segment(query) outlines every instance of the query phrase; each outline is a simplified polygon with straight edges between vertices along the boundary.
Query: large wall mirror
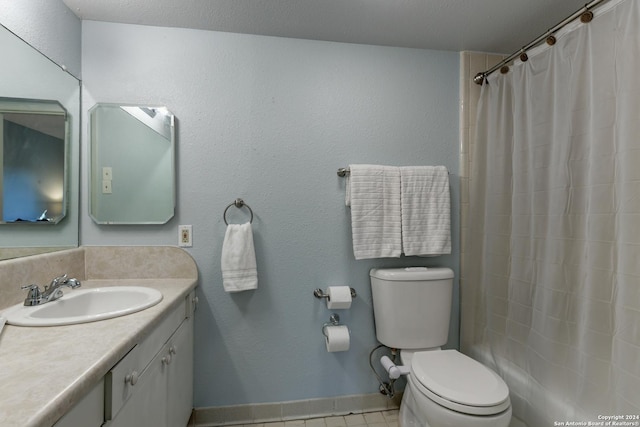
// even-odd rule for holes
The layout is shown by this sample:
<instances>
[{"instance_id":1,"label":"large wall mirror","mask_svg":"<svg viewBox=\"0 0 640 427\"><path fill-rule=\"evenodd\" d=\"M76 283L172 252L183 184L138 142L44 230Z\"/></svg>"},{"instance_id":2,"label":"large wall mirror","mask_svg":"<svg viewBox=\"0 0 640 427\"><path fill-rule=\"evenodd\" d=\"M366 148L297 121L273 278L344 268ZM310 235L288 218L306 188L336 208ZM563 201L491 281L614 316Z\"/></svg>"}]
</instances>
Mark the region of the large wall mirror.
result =
<instances>
[{"instance_id":1,"label":"large wall mirror","mask_svg":"<svg viewBox=\"0 0 640 427\"><path fill-rule=\"evenodd\" d=\"M3 65L0 69L0 125L2 166L0 198L0 259L10 258L78 246L79 180L80 81L4 27L0 26Z\"/></svg>"},{"instance_id":2,"label":"large wall mirror","mask_svg":"<svg viewBox=\"0 0 640 427\"><path fill-rule=\"evenodd\" d=\"M105 104L98 104L90 110L91 184L90 215L97 224L164 224L174 216L175 204L175 116L164 107Z\"/></svg>"},{"instance_id":3,"label":"large wall mirror","mask_svg":"<svg viewBox=\"0 0 640 427\"><path fill-rule=\"evenodd\" d=\"M56 224L64 218L66 212L65 195L66 164L65 159L67 136L67 112L58 102L52 101L5 98L0 97L0 154L2 169L0 176L0 224L34 223L43 224Z\"/></svg>"}]
</instances>

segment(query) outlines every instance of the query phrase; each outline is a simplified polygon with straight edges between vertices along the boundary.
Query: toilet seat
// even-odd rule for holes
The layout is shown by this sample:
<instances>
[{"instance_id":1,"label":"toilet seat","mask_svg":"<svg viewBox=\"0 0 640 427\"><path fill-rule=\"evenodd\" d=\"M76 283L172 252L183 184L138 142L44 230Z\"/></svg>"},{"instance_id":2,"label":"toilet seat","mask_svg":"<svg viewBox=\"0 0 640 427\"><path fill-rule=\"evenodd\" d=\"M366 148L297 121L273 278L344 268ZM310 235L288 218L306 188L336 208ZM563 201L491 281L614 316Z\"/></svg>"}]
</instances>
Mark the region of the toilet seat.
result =
<instances>
[{"instance_id":1,"label":"toilet seat","mask_svg":"<svg viewBox=\"0 0 640 427\"><path fill-rule=\"evenodd\" d=\"M508 388L502 379L494 372L478 362L455 350L439 350L418 352L413 354L411 365L411 382L417 390L442 406L455 411L472 415L490 415L499 413L509 408L510 404Z\"/></svg>"}]
</instances>

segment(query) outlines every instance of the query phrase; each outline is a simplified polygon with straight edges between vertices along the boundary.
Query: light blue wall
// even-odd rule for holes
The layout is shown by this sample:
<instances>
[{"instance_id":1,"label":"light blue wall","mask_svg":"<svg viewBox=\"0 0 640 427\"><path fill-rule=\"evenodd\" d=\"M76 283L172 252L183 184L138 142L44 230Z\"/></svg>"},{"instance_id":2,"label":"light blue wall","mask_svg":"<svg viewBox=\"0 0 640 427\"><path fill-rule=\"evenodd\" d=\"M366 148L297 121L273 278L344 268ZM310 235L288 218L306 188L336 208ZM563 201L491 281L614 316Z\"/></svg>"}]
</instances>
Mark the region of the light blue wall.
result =
<instances>
[{"instance_id":1,"label":"light blue wall","mask_svg":"<svg viewBox=\"0 0 640 427\"><path fill-rule=\"evenodd\" d=\"M80 57L81 47L81 21L64 4L61 0L0 0L0 23L44 54L60 65L64 65L71 74L78 78L81 78L81 61Z\"/></svg>"},{"instance_id":2,"label":"light blue wall","mask_svg":"<svg viewBox=\"0 0 640 427\"><path fill-rule=\"evenodd\" d=\"M97 226L88 217L87 171L83 175L81 237L82 245L177 244L178 224L193 224L194 246L189 250L198 264L200 276L200 303L196 317L195 406L210 406L281 401L377 392L377 384L368 367L368 352L376 345L368 272L371 267L421 265L453 267L457 274L459 261L458 110L458 53L332 43L213 32L103 23L84 21L82 34L83 110L88 111L95 102L166 105L178 118L178 215L165 226ZM344 179L337 177L336 170L351 163L374 163L396 165L446 165L451 172L454 255L444 257L355 261L351 249L349 209L344 206ZM222 216L225 206L241 196L255 212L254 231L259 277L258 291L229 295L221 289L220 254L225 228ZM351 285L359 292L351 310L340 314L353 334L349 353L326 353L320 326L331 314L311 290L337 284ZM228 218L233 222L244 221L243 213L232 209ZM452 323L451 342L457 346L457 323ZM85 137L83 165L87 165L87 141ZM456 292L453 319L458 317Z\"/></svg>"}]
</instances>

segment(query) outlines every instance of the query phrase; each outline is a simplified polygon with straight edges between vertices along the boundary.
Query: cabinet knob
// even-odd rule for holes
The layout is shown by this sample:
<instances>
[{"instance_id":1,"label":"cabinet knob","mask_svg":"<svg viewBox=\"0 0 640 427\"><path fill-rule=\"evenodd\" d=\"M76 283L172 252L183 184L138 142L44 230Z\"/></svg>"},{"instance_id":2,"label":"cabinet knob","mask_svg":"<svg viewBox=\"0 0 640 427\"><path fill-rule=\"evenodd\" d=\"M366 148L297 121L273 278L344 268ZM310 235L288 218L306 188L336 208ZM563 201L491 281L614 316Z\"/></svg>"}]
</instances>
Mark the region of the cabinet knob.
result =
<instances>
[{"instance_id":1,"label":"cabinet knob","mask_svg":"<svg viewBox=\"0 0 640 427\"><path fill-rule=\"evenodd\" d=\"M127 383L133 386L137 383L139 376L140 375L136 372L138 371L133 371L132 373L125 376L125 383Z\"/></svg>"},{"instance_id":2,"label":"cabinet knob","mask_svg":"<svg viewBox=\"0 0 640 427\"><path fill-rule=\"evenodd\" d=\"M172 358L171 354L167 354L169 355L162 357L161 361L163 365L169 365L171 362Z\"/></svg>"}]
</instances>

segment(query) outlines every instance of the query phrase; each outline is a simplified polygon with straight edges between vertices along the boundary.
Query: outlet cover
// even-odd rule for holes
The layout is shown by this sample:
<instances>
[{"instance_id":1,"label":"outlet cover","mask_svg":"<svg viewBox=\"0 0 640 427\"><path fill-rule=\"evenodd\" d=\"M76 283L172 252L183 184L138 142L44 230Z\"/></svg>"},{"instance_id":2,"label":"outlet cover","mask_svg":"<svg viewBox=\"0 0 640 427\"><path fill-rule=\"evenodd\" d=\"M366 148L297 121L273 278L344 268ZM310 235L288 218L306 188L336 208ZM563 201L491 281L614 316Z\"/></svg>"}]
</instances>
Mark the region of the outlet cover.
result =
<instances>
[{"instance_id":1,"label":"outlet cover","mask_svg":"<svg viewBox=\"0 0 640 427\"><path fill-rule=\"evenodd\" d=\"M179 225L178 230L178 246L183 247L193 247L192 240L193 236L192 235L192 225Z\"/></svg>"}]
</instances>

